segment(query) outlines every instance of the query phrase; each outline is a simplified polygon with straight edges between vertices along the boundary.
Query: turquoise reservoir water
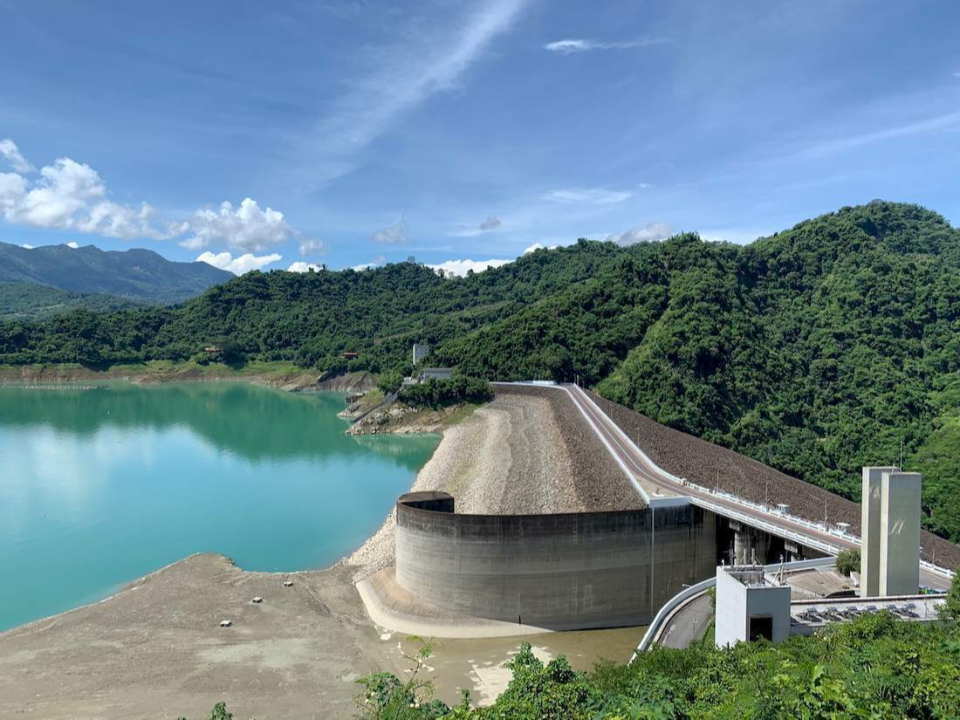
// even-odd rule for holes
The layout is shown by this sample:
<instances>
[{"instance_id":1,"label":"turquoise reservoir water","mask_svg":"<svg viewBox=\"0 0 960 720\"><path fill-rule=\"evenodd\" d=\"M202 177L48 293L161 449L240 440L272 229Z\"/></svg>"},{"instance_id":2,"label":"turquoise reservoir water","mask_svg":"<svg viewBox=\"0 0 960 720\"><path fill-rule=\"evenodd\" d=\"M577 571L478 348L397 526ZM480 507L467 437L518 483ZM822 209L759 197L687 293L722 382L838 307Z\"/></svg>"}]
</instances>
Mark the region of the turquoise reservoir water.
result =
<instances>
[{"instance_id":1,"label":"turquoise reservoir water","mask_svg":"<svg viewBox=\"0 0 960 720\"><path fill-rule=\"evenodd\" d=\"M344 406L341 396L332 393L290 394L240 383L211 383L141 387L119 384L93 390L40 390L0 387L0 631L107 596L129 581L193 553L212 551L230 556L243 568L253 570L299 570L327 566L360 545L377 528L436 447L438 436L352 438L343 434L347 424L334 416Z\"/></svg>"}]
</instances>

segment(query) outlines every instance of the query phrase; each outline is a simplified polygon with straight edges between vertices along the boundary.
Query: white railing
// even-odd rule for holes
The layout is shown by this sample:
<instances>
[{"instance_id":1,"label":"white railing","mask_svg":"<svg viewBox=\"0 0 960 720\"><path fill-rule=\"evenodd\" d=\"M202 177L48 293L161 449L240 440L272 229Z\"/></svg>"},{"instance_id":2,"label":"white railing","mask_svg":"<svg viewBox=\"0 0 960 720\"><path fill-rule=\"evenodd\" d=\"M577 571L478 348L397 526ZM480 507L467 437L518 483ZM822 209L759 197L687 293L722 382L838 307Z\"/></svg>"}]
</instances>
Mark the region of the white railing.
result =
<instances>
[{"instance_id":1,"label":"white railing","mask_svg":"<svg viewBox=\"0 0 960 720\"><path fill-rule=\"evenodd\" d=\"M639 653L649 650L661 631L664 623L674 612L681 605L689 599L704 592L717 583L715 576L684 589L669 600L662 606L647 629L630 662L634 660ZM786 570L797 570L818 567L829 567L835 564L836 558L828 557L781 563L768 564L764 566L764 572L776 572L782 568Z\"/></svg>"}]
</instances>

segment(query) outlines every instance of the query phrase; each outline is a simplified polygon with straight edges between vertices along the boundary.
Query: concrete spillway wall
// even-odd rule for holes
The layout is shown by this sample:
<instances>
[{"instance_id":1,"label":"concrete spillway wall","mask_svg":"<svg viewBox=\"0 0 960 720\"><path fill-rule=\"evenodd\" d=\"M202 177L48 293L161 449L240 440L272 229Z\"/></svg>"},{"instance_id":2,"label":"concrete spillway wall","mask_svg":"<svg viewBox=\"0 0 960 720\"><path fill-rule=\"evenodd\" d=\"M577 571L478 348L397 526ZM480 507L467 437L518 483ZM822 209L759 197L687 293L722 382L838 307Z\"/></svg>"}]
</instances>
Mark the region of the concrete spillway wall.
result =
<instances>
[{"instance_id":1,"label":"concrete spillway wall","mask_svg":"<svg viewBox=\"0 0 960 720\"><path fill-rule=\"evenodd\" d=\"M714 575L717 562L716 519L711 513L690 505L652 509L544 515L483 515L455 514L453 497L442 493L413 493L402 496L397 503L396 578L401 587L437 607L469 615L560 630L649 624L661 605L687 585Z\"/></svg>"}]
</instances>

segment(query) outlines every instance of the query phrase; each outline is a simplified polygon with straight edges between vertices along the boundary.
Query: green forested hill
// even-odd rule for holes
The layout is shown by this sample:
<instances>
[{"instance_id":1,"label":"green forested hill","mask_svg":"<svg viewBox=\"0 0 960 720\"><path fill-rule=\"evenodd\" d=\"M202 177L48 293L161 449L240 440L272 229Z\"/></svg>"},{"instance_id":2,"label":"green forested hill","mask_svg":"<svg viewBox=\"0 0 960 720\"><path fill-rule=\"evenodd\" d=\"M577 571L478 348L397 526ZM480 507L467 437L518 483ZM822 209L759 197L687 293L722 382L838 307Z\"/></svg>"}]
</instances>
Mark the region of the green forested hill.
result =
<instances>
[{"instance_id":1,"label":"green forested hill","mask_svg":"<svg viewBox=\"0 0 960 720\"><path fill-rule=\"evenodd\" d=\"M31 320L43 320L78 309L86 309L102 312L108 312L138 307L148 303L143 301L111 295L75 293L44 285L24 282L0 282L0 321Z\"/></svg>"},{"instance_id":2,"label":"green forested hill","mask_svg":"<svg viewBox=\"0 0 960 720\"><path fill-rule=\"evenodd\" d=\"M360 352L350 368L384 371L407 361L411 342L425 339L437 348L429 363L458 365L466 373L500 379L547 377L596 385L601 393L663 422L738 450L792 474L856 498L860 465L900 462L925 472L925 520L929 528L960 541L960 233L936 214L916 206L875 202L820 217L747 246L703 242L695 234L627 247L584 241L558 250L534 252L506 266L462 279L442 279L426 267L406 262L367 272L251 273L214 288L177 310L142 310L104 315L77 313L40 324L14 323L0 327L0 363L81 362L97 365L155 359L188 360L207 343L224 342L234 359L283 360L327 370L347 367L341 352Z\"/></svg>"}]
</instances>

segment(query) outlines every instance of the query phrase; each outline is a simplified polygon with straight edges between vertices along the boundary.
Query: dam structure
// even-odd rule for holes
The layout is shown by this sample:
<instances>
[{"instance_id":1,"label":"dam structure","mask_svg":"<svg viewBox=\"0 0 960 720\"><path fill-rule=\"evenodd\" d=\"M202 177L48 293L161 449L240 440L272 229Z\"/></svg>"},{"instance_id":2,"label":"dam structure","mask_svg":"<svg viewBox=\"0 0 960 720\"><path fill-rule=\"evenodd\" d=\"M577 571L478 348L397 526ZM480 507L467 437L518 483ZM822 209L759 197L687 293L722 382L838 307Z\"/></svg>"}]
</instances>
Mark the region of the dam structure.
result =
<instances>
[{"instance_id":1,"label":"dam structure","mask_svg":"<svg viewBox=\"0 0 960 720\"><path fill-rule=\"evenodd\" d=\"M584 512L502 513L459 513L455 495L439 491L405 493L396 503L395 564L356 584L374 622L389 629L441 637L505 636L549 631L649 625L663 605L685 588L715 576L718 566L763 564L812 560L859 548L860 505L786 475L736 453L663 426L573 385L494 383L496 393L527 395L548 400L564 418L566 444L581 444L579 473L587 495L596 486L595 503L583 503ZM934 588L947 587L960 560L960 547L923 531L919 584Z\"/></svg>"},{"instance_id":2,"label":"dam structure","mask_svg":"<svg viewBox=\"0 0 960 720\"><path fill-rule=\"evenodd\" d=\"M455 498L444 493L428 492L402 495L397 503L396 580L401 588L439 607L467 615L553 630L644 625L652 619L662 604L679 588L716 571L716 545L714 517L692 505L676 505L653 512L649 509L533 515L479 515L455 513Z\"/></svg>"}]
</instances>

